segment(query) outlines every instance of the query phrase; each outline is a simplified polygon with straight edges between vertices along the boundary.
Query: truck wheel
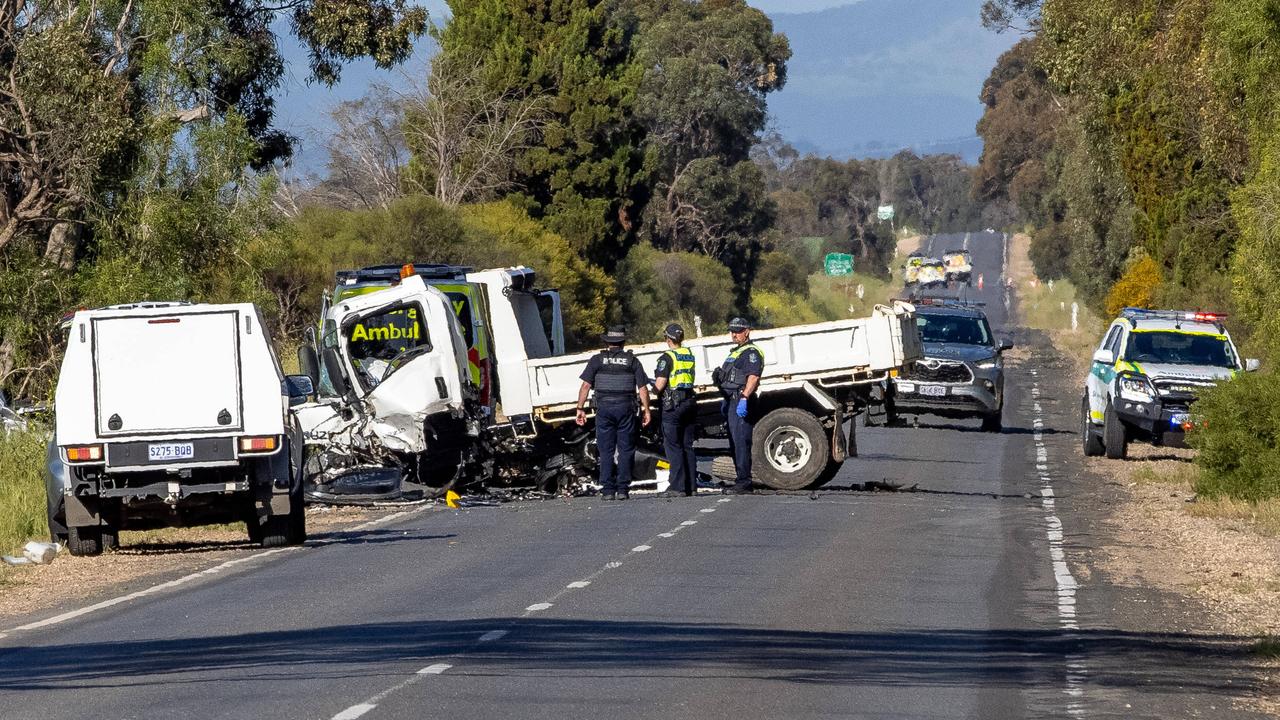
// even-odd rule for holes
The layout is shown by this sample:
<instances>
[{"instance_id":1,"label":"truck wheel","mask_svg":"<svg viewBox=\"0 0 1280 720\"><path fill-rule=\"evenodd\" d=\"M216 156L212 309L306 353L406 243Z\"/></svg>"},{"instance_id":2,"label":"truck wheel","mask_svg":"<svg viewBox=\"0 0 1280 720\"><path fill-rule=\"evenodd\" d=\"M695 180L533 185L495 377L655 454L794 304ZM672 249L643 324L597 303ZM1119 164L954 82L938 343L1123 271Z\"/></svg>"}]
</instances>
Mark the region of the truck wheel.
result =
<instances>
[{"instance_id":1,"label":"truck wheel","mask_svg":"<svg viewBox=\"0 0 1280 720\"><path fill-rule=\"evenodd\" d=\"M1088 399L1084 398L1082 402L1081 419L1082 417L1081 431L1083 454L1087 457L1096 457L1104 454L1104 446L1094 424L1091 420Z\"/></svg>"},{"instance_id":2,"label":"truck wheel","mask_svg":"<svg viewBox=\"0 0 1280 720\"><path fill-rule=\"evenodd\" d=\"M1127 433L1122 422L1118 417L1112 407L1109 404L1104 414L1103 442L1106 457L1113 460L1124 459L1127 453Z\"/></svg>"},{"instance_id":3,"label":"truck wheel","mask_svg":"<svg viewBox=\"0 0 1280 720\"><path fill-rule=\"evenodd\" d=\"M719 456L712 459L711 468L711 475L718 480L732 484L736 479L736 470L733 458L726 456Z\"/></svg>"},{"instance_id":4,"label":"truck wheel","mask_svg":"<svg viewBox=\"0 0 1280 720\"><path fill-rule=\"evenodd\" d=\"M101 547L103 551L114 551L119 549L119 531L115 526L104 523L99 529L101 540Z\"/></svg>"},{"instance_id":5,"label":"truck wheel","mask_svg":"<svg viewBox=\"0 0 1280 720\"><path fill-rule=\"evenodd\" d=\"M834 480L843 466L844 462L837 462L829 459L826 465L821 472L816 480L815 480L805 489L816 490L828 484Z\"/></svg>"},{"instance_id":6,"label":"truck wheel","mask_svg":"<svg viewBox=\"0 0 1280 720\"><path fill-rule=\"evenodd\" d=\"M73 526L68 528L67 548L72 556L82 557L100 555L103 549L101 528L97 526Z\"/></svg>"},{"instance_id":7,"label":"truck wheel","mask_svg":"<svg viewBox=\"0 0 1280 720\"><path fill-rule=\"evenodd\" d=\"M772 411L756 424L753 432L752 461L753 477L768 487L780 490L800 490L814 482L826 467L830 456L830 447L826 430L815 416L803 410L783 408Z\"/></svg>"}]
</instances>

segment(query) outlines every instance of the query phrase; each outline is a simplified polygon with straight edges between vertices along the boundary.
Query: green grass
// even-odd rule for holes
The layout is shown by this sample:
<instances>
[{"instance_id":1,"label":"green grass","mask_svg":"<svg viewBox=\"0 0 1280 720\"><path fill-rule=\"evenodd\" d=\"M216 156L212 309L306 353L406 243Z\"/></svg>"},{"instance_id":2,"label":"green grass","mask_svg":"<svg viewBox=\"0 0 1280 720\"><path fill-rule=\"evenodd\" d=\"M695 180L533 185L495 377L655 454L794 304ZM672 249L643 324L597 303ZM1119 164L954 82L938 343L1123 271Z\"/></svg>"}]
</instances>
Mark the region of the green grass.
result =
<instances>
[{"instance_id":1,"label":"green grass","mask_svg":"<svg viewBox=\"0 0 1280 720\"><path fill-rule=\"evenodd\" d=\"M48 541L49 535L46 514L46 505L43 472L47 435L39 430L6 435L0 434L0 554L11 554L29 540Z\"/></svg>"},{"instance_id":2,"label":"green grass","mask_svg":"<svg viewBox=\"0 0 1280 720\"><path fill-rule=\"evenodd\" d=\"M840 277L831 277L818 273L809 277L809 301L819 316L829 320L868 316L876 304L883 304L899 293L898 285L890 280L858 273ZM863 288L863 296L860 300L857 295L857 288L860 284Z\"/></svg>"}]
</instances>

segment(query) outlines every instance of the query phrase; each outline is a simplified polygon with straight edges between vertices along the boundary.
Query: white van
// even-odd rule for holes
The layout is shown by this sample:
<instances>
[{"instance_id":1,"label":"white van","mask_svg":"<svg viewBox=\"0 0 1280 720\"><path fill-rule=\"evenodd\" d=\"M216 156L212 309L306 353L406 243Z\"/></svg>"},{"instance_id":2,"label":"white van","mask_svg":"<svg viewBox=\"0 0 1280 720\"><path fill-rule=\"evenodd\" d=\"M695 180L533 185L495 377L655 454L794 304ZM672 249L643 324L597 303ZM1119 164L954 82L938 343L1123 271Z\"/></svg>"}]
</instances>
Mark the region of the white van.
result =
<instances>
[{"instance_id":1,"label":"white van","mask_svg":"<svg viewBox=\"0 0 1280 720\"><path fill-rule=\"evenodd\" d=\"M55 396L56 425L55 442L64 472L50 474L48 493L51 532L66 539L72 555L93 555L117 545L119 530L246 521L250 539L267 547L302 542L306 537L301 484L301 436L290 405L304 402L314 389L306 376L284 376L259 310L252 304L198 305L175 303L148 303L77 312L70 321L68 341Z\"/></svg>"}]
</instances>

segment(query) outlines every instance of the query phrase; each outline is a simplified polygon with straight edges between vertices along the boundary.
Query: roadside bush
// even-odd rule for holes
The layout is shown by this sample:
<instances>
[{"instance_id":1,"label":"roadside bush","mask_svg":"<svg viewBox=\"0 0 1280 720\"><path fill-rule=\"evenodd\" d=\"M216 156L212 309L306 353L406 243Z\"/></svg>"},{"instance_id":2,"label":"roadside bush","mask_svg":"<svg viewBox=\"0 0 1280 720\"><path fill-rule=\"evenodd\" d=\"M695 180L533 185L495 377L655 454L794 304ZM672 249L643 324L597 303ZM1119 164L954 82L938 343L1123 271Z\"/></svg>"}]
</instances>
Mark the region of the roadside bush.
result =
<instances>
[{"instance_id":1,"label":"roadside bush","mask_svg":"<svg viewBox=\"0 0 1280 720\"><path fill-rule=\"evenodd\" d=\"M624 318L633 339L638 342L657 341L666 323L679 322L685 327L688 336L693 337L694 316L701 317L705 334L721 333L734 308L734 285L729 269L712 258L691 252L664 252L643 244L633 248L619 266L617 276L627 280L618 287Z\"/></svg>"},{"instance_id":2,"label":"roadside bush","mask_svg":"<svg viewBox=\"0 0 1280 720\"><path fill-rule=\"evenodd\" d=\"M1243 374L1201 394L1195 405L1196 414L1203 419L1205 426L1190 433L1188 442L1199 451L1196 462L1203 471L1194 489L1199 493L1212 498L1225 497L1253 502L1280 497L1280 376L1270 372Z\"/></svg>"},{"instance_id":3,"label":"roadside bush","mask_svg":"<svg viewBox=\"0 0 1280 720\"><path fill-rule=\"evenodd\" d=\"M752 296L752 312L755 321L763 327L778 327L819 322L827 318L821 317L806 296L784 291L755 289Z\"/></svg>"},{"instance_id":4,"label":"roadside bush","mask_svg":"<svg viewBox=\"0 0 1280 720\"><path fill-rule=\"evenodd\" d=\"M0 435L0 553L9 554L29 540L47 541L49 537L43 476L45 450L48 438L44 432L32 430Z\"/></svg>"},{"instance_id":5,"label":"roadside bush","mask_svg":"<svg viewBox=\"0 0 1280 720\"><path fill-rule=\"evenodd\" d=\"M761 254L753 286L753 290L758 294L760 289L781 293L789 293L802 296L808 293L808 270L797 254L776 250Z\"/></svg>"},{"instance_id":6,"label":"roadside bush","mask_svg":"<svg viewBox=\"0 0 1280 720\"><path fill-rule=\"evenodd\" d=\"M1124 307L1152 308L1156 295L1162 284L1162 273L1159 264L1148 256L1143 256L1130 264L1124 273L1111 289L1107 296L1106 303L1107 314L1112 317L1117 316Z\"/></svg>"}]
</instances>

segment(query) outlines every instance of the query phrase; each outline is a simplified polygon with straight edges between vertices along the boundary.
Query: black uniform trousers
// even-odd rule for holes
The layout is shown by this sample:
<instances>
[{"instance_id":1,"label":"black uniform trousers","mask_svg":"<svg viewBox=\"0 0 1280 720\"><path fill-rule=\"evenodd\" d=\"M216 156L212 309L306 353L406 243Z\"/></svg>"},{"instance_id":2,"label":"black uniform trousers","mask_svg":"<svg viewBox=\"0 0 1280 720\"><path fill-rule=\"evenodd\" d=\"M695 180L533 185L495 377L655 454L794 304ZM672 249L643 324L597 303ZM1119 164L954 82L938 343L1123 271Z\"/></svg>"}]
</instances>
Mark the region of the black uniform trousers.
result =
<instances>
[{"instance_id":1,"label":"black uniform trousers","mask_svg":"<svg viewBox=\"0 0 1280 720\"><path fill-rule=\"evenodd\" d=\"M752 483L752 435L754 427L754 403L749 400L747 418L739 418L736 411L739 395L735 393L731 398L726 398L722 405L726 420L731 451L734 459L735 469L735 488L742 490L750 489Z\"/></svg>"},{"instance_id":2,"label":"black uniform trousers","mask_svg":"<svg viewBox=\"0 0 1280 720\"><path fill-rule=\"evenodd\" d=\"M664 409L662 416L662 426L665 454L670 467L669 475L670 481L669 490L687 495L695 495L697 488L697 464L694 446L696 415L696 402L691 398L678 403L670 410Z\"/></svg>"},{"instance_id":3,"label":"black uniform trousers","mask_svg":"<svg viewBox=\"0 0 1280 720\"><path fill-rule=\"evenodd\" d=\"M598 396L596 402L596 433L599 456L599 481L602 487L602 494L628 494L633 472L637 418L636 406L632 398L618 399Z\"/></svg>"}]
</instances>

